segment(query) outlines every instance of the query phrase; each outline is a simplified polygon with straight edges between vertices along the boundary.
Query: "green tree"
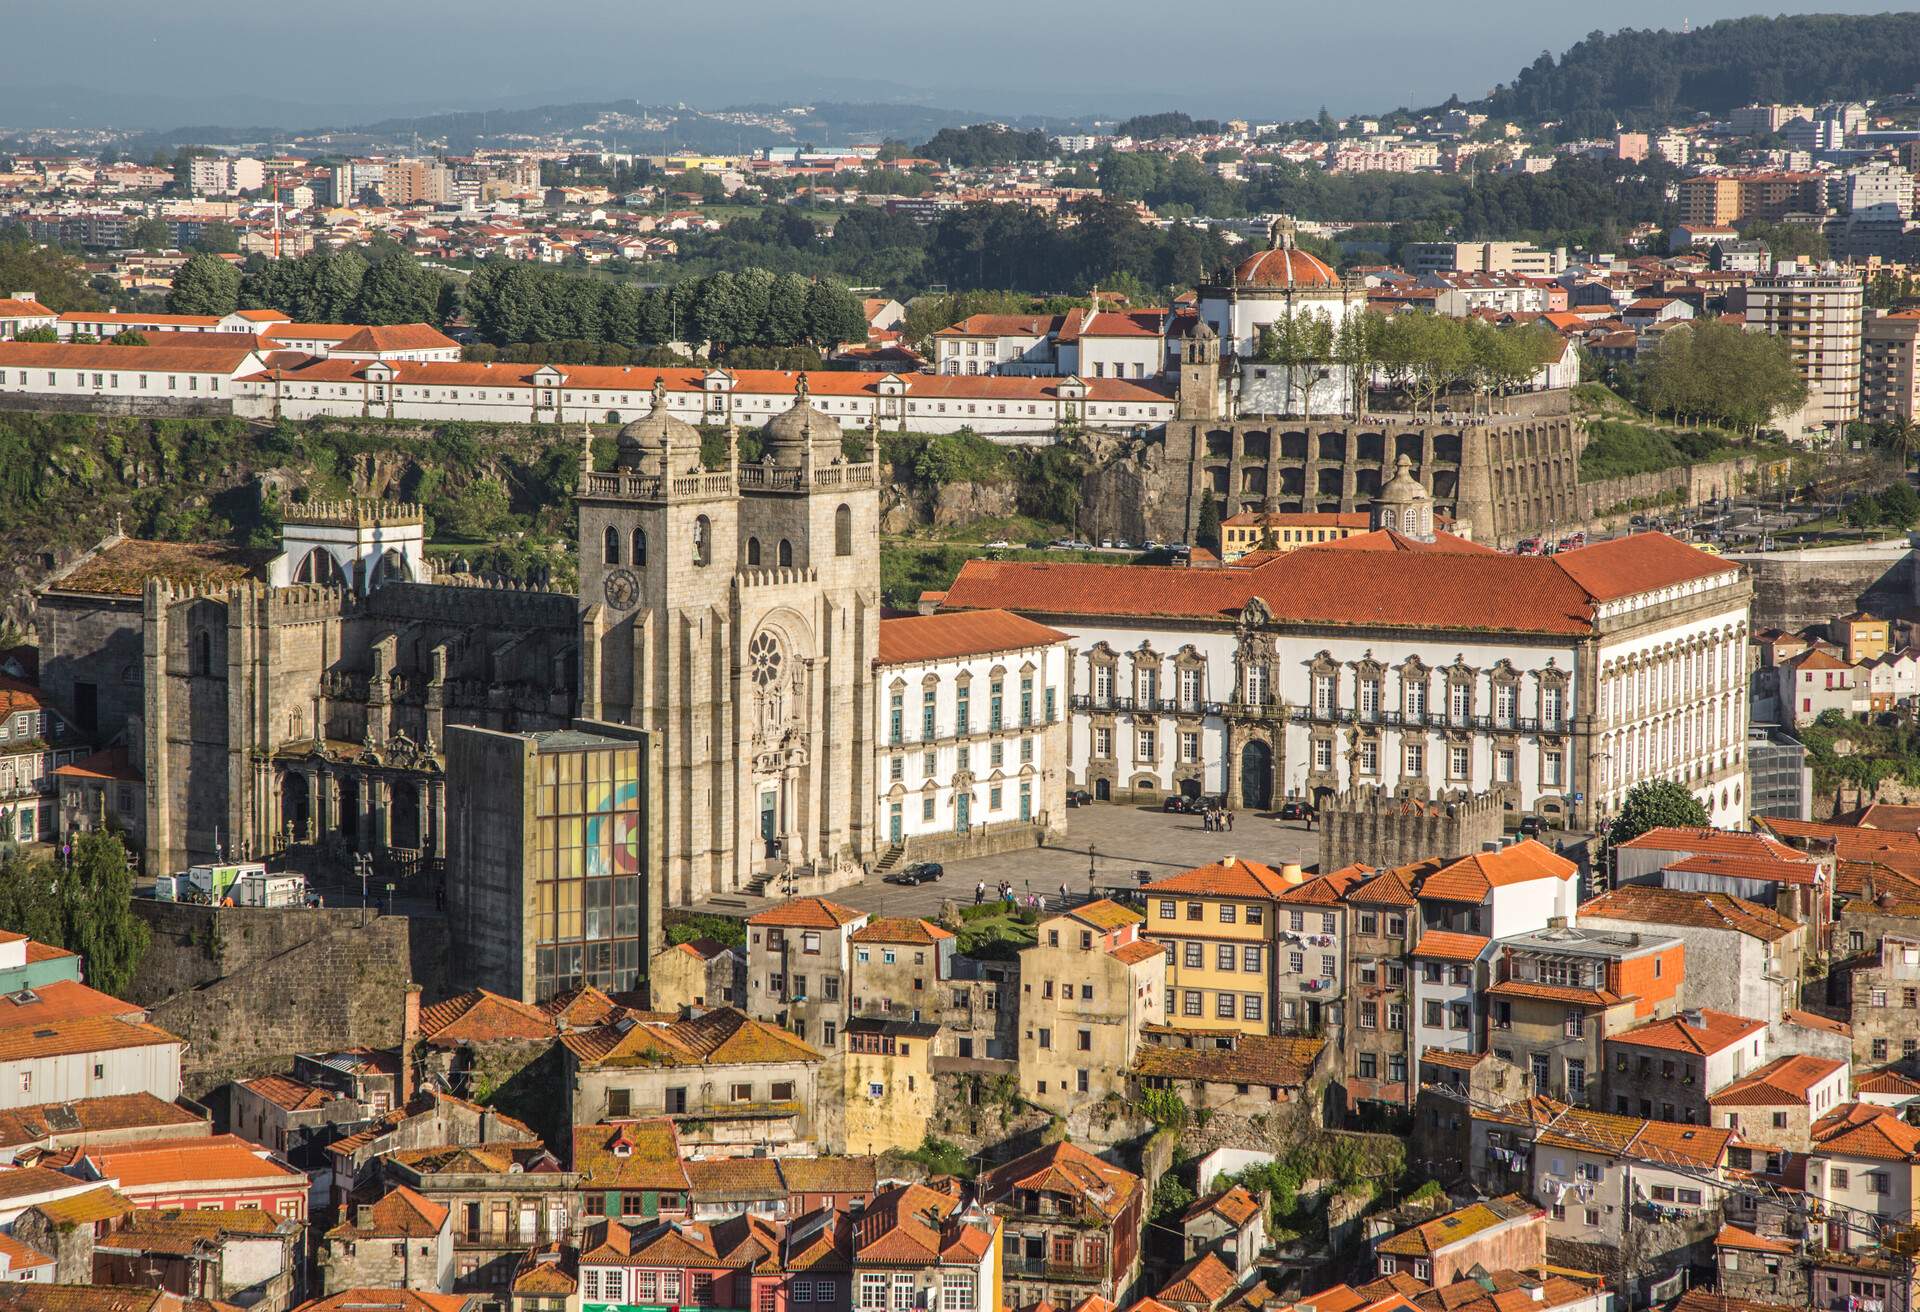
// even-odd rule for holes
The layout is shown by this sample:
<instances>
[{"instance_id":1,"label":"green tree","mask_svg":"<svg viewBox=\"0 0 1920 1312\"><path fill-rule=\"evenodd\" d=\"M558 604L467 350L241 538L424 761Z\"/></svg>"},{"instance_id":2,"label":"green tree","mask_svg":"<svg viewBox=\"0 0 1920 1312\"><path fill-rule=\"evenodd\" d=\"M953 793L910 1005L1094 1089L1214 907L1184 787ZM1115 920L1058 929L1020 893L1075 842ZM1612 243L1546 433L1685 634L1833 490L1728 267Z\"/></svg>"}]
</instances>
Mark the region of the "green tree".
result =
<instances>
[{"instance_id":1,"label":"green tree","mask_svg":"<svg viewBox=\"0 0 1920 1312\"><path fill-rule=\"evenodd\" d=\"M157 218L148 217L141 220L134 225L129 234L129 245L147 251L169 250L173 245L176 236L174 226Z\"/></svg>"},{"instance_id":2,"label":"green tree","mask_svg":"<svg viewBox=\"0 0 1920 1312\"><path fill-rule=\"evenodd\" d=\"M63 946L82 955L90 985L110 994L122 994L128 989L151 940L147 925L134 914L130 904L133 890L132 873L119 835L106 830L91 830L80 835L60 884L60 900L64 930Z\"/></svg>"},{"instance_id":3,"label":"green tree","mask_svg":"<svg viewBox=\"0 0 1920 1312\"><path fill-rule=\"evenodd\" d=\"M233 265L218 255L202 252L190 257L174 277L167 299L168 309L170 313L220 316L232 313L238 306L241 287L241 274Z\"/></svg>"},{"instance_id":4,"label":"green tree","mask_svg":"<svg viewBox=\"0 0 1920 1312\"><path fill-rule=\"evenodd\" d=\"M33 856L16 848L8 850L0 860L0 927L55 946L63 946L64 932L54 863L44 858ZM12 811L0 811L0 819L11 833L14 817Z\"/></svg>"},{"instance_id":5,"label":"green tree","mask_svg":"<svg viewBox=\"0 0 1920 1312\"><path fill-rule=\"evenodd\" d=\"M1616 847L1652 829L1664 827L1701 828L1709 826L1709 816L1703 805L1678 783L1670 780L1651 780L1633 786L1628 792L1621 809L1608 828L1608 845Z\"/></svg>"},{"instance_id":6,"label":"green tree","mask_svg":"<svg viewBox=\"0 0 1920 1312\"><path fill-rule=\"evenodd\" d=\"M395 249L386 253L367 269L357 288L354 305L354 322L377 325L432 322L438 312L440 297L440 279L405 252Z\"/></svg>"},{"instance_id":7,"label":"green tree","mask_svg":"<svg viewBox=\"0 0 1920 1312\"><path fill-rule=\"evenodd\" d=\"M1331 318L1326 313L1303 308L1288 310L1260 331L1258 353L1259 359L1284 367L1288 404L1297 406L1288 413L1305 414L1320 367L1332 359L1335 349L1335 334Z\"/></svg>"},{"instance_id":8,"label":"green tree","mask_svg":"<svg viewBox=\"0 0 1920 1312\"><path fill-rule=\"evenodd\" d=\"M844 286L820 279L808 288L805 313L807 338L827 351L840 344L849 342L860 344L867 340L867 323L860 303Z\"/></svg>"},{"instance_id":9,"label":"green tree","mask_svg":"<svg viewBox=\"0 0 1920 1312\"><path fill-rule=\"evenodd\" d=\"M451 536L471 541L484 541L493 537L509 516L510 503L506 489L496 478L475 478L442 505L436 513L437 528Z\"/></svg>"},{"instance_id":10,"label":"green tree","mask_svg":"<svg viewBox=\"0 0 1920 1312\"><path fill-rule=\"evenodd\" d=\"M1205 548L1216 553L1220 552L1221 517L1218 503L1211 494L1203 494L1195 531L1195 545Z\"/></svg>"},{"instance_id":11,"label":"green tree","mask_svg":"<svg viewBox=\"0 0 1920 1312\"><path fill-rule=\"evenodd\" d=\"M216 254L236 254L239 250L238 235L232 227L223 223L210 223L202 226L199 233L190 244L193 250Z\"/></svg>"},{"instance_id":12,"label":"green tree","mask_svg":"<svg viewBox=\"0 0 1920 1312\"><path fill-rule=\"evenodd\" d=\"M19 330L12 340L22 343L58 343L60 339L57 331L50 327L43 328L37 327Z\"/></svg>"},{"instance_id":13,"label":"green tree","mask_svg":"<svg viewBox=\"0 0 1920 1312\"><path fill-rule=\"evenodd\" d=\"M149 344L148 337L136 330L129 328L120 331L108 339L108 344L120 346L143 346Z\"/></svg>"}]
</instances>

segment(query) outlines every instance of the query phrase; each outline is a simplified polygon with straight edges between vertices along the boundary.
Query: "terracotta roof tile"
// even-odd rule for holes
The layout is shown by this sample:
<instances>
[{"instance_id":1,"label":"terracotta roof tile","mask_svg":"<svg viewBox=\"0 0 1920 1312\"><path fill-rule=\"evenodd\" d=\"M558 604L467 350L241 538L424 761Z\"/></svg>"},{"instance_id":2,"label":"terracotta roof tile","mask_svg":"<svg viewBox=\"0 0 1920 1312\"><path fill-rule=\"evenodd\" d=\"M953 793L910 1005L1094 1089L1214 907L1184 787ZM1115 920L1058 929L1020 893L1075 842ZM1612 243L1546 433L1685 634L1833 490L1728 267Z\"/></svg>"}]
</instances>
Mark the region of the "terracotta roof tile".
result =
<instances>
[{"instance_id":1,"label":"terracotta roof tile","mask_svg":"<svg viewBox=\"0 0 1920 1312\"><path fill-rule=\"evenodd\" d=\"M361 1210L350 1223L344 1222L329 1233L350 1237L430 1238L440 1234L451 1213L446 1205L429 1199L405 1185L396 1185L372 1205Z\"/></svg>"},{"instance_id":2,"label":"terracotta roof tile","mask_svg":"<svg viewBox=\"0 0 1920 1312\"><path fill-rule=\"evenodd\" d=\"M1429 1257L1454 1244L1513 1219L1530 1216L1543 1218L1545 1210L1516 1194L1510 1194L1490 1201L1471 1204L1400 1232L1385 1239L1377 1247L1378 1252L1396 1256Z\"/></svg>"},{"instance_id":3,"label":"terracotta roof tile","mask_svg":"<svg viewBox=\"0 0 1920 1312\"><path fill-rule=\"evenodd\" d=\"M20 1026L0 1031L0 1061L9 1061L183 1043L181 1039L151 1024L130 1022L111 1016L96 1016L66 1021L52 1021L36 1026Z\"/></svg>"},{"instance_id":4,"label":"terracotta roof tile","mask_svg":"<svg viewBox=\"0 0 1920 1312\"><path fill-rule=\"evenodd\" d=\"M861 912L821 897L811 896L796 898L756 913L747 920L750 925L811 929L837 929L866 918L868 913Z\"/></svg>"},{"instance_id":5,"label":"terracotta roof tile","mask_svg":"<svg viewBox=\"0 0 1920 1312\"><path fill-rule=\"evenodd\" d=\"M965 657L1042 648L1067 641L1068 635L1004 610L951 612L882 619L879 624L879 652L877 666L929 663Z\"/></svg>"},{"instance_id":6,"label":"terracotta roof tile","mask_svg":"<svg viewBox=\"0 0 1920 1312\"><path fill-rule=\"evenodd\" d=\"M1791 1055L1776 1059L1740 1079L1735 1080L1708 1097L1712 1105L1799 1105L1806 1103L1814 1087L1834 1074L1848 1069L1844 1062L1805 1055Z\"/></svg>"},{"instance_id":7,"label":"terracotta roof tile","mask_svg":"<svg viewBox=\"0 0 1920 1312\"><path fill-rule=\"evenodd\" d=\"M871 1193L876 1186L876 1171L874 1158L851 1156L822 1156L818 1157L790 1157L779 1159L781 1172L789 1190L794 1193Z\"/></svg>"},{"instance_id":8,"label":"terracotta roof tile","mask_svg":"<svg viewBox=\"0 0 1920 1312\"><path fill-rule=\"evenodd\" d=\"M39 1212L57 1225L89 1225L104 1221L114 1221L136 1210L135 1205L113 1188L104 1185L83 1193L39 1204L30 1210Z\"/></svg>"},{"instance_id":9,"label":"terracotta roof tile","mask_svg":"<svg viewBox=\"0 0 1920 1312\"><path fill-rule=\"evenodd\" d=\"M420 1030L421 1040L435 1046L450 1047L466 1043L515 1041L532 1042L552 1039L557 1031L554 1020L539 1007L483 989L476 989L421 1009Z\"/></svg>"},{"instance_id":10,"label":"terracotta roof tile","mask_svg":"<svg viewBox=\"0 0 1920 1312\"><path fill-rule=\"evenodd\" d=\"M131 539L118 539L84 558L46 584L46 591L115 596L141 596L148 579L160 578L207 586L265 579L265 564L275 553L269 550L235 547L218 543L171 543Z\"/></svg>"},{"instance_id":11,"label":"terracotta roof tile","mask_svg":"<svg viewBox=\"0 0 1920 1312\"><path fill-rule=\"evenodd\" d=\"M598 1189L616 1188L685 1191L689 1186L674 1125L666 1117L643 1120L576 1126L573 1133L572 1168L584 1174L583 1186Z\"/></svg>"},{"instance_id":12,"label":"terracotta roof tile","mask_svg":"<svg viewBox=\"0 0 1920 1312\"><path fill-rule=\"evenodd\" d=\"M1723 1224L1714 1241L1715 1247L1765 1253L1790 1254L1796 1251L1794 1246L1730 1224Z\"/></svg>"},{"instance_id":13,"label":"terracotta roof tile","mask_svg":"<svg viewBox=\"0 0 1920 1312\"><path fill-rule=\"evenodd\" d=\"M1101 898L1084 904L1064 914L1069 918L1077 920L1099 930L1109 931L1144 922L1144 917L1138 911L1107 898Z\"/></svg>"},{"instance_id":14,"label":"terracotta roof tile","mask_svg":"<svg viewBox=\"0 0 1920 1312\"><path fill-rule=\"evenodd\" d=\"M225 1181L305 1181L305 1175L267 1157L264 1149L230 1134L198 1139L181 1139L101 1146L88 1149L85 1156L104 1179L117 1180L122 1191L183 1183Z\"/></svg>"},{"instance_id":15,"label":"terracotta roof tile","mask_svg":"<svg viewBox=\"0 0 1920 1312\"><path fill-rule=\"evenodd\" d=\"M1818 1153L1898 1161L1920 1161L1920 1130L1905 1123L1889 1108L1850 1102L1824 1116L1812 1126L1811 1136Z\"/></svg>"},{"instance_id":16,"label":"terracotta roof tile","mask_svg":"<svg viewBox=\"0 0 1920 1312\"><path fill-rule=\"evenodd\" d=\"M1594 898L1579 908L1579 920L1603 920L1727 930L1774 943L1800 929L1799 923L1774 910L1727 893L1670 889L1648 884L1623 884Z\"/></svg>"},{"instance_id":17,"label":"terracotta roof tile","mask_svg":"<svg viewBox=\"0 0 1920 1312\"><path fill-rule=\"evenodd\" d=\"M479 1295L468 1293L445 1294L386 1288L351 1288L300 1305L292 1312L467 1312L478 1304Z\"/></svg>"},{"instance_id":18,"label":"terracotta roof tile","mask_svg":"<svg viewBox=\"0 0 1920 1312\"><path fill-rule=\"evenodd\" d=\"M1687 1012L1651 1021L1609 1037L1609 1042L1702 1055L1717 1053L1740 1043L1767 1028L1766 1022L1702 1007L1697 1012L1701 1023L1693 1024Z\"/></svg>"},{"instance_id":19,"label":"terracotta roof tile","mask_svg":"<svg viewBox=\"0 0 1920 1312\"><path fill-rule=\"evenodd\" d=\"M928 947L955 937L952 932L921 918L888 917L872 921L852 934L851 938L854 943L882 943Z\"/></svg>"},{"instance_id":20,"label":"terracotta roof tile","mask_svg":"<svg viewBox=\"0 0 1920 1312\"><path fill-rule=\"evenodd\" d=\"M1260 1204L1244 1186L1235 1185L1227 1189L1216 1191L1197 1200L1183 1214L1182 1221L1190 1221L1209 1214L1218 1214L1231 1225L1238 1227L1259 1212Z\"/></svg>"},{"instance_id":21,"label":"terracotta roof tile","mask_svg":"<svg viewBox=\"0 0 1920 1312\"><path fill-rule=\"evenodd\" d=\"M638 1021L631 1017L591 1030L566 1032L560 1040L584 1066L710 1066L821 1061L820 1053L786 1030L746 1016L735 1008L722 1007L690 1019L674 1021Z\"/></svg>"},{"instance_id":22,"label":"terracotta roof tile","mask_svg":"<svg viewBox=\"0 0 1920 1312\"><path fill-rule=\"evenodd\" d=\"M1492 889L1539 879L1570 879L1577 873L1577 866L1530 837L1495 851L1473 853L1441 868L1422 881L1417 890L1419 897L1476 903L1483 901Z\"/></svg>"},{"instance_id":23,"label":"terracotta roof tile","mask_svg":"<svg viewBox=\"0 0 1920 1312\"><path fill-rule=\"evenodd\" d=\"M1169 1043L1149 1042L1138 1047L1133 1067L1136 1076L1196 1080L1209 1083L1256 1084L1271 1088L1302 1088L1326 1044L1326 1039L1241 1034L1234 1036L1232 1049L1220 1049L1209 1042L1218 1035L1206 1034L1207 1043L1190 1048ZM1159 1027L1157 1033L1178 1033L1169 1027Z\"/></svg>"},{"instance_id":24,"label":"terracotta roof tile","mask_svg":"<svg viewBox=\"0 0 1920 1312\"><path fill-rule=\"evenodd\" d=\"M1482 936L1451 931L1426 930L1412 950L1411 956L1461 962L1476 962L1491 940Z\"/></svg>"},{"instance_id":25,"label":"terracotta roof tile","mask_svg":"<svg viewBox=\"0 0 1920 1312\"><path fill-rule=\"evenodd\" d=\"M126 346L106 344L32 343L0 341L0 367L16 368L110 370L121 372L209 373L232 378L258 357L252 343L235 345L164 345Z\"/></svg>"},{"instance_id":26,"label":"terracotta roof tile","mask_svg":"<svg viewBox=\"0 0 1920 1312\"><path fill-rule=\"evenodd\" d=\"M1160 1301L1169 1305L1200 1306L1211 1308L1229 1294L1237 1282L1235 1275L1212 1251L1206 1251L1189 1261L1174 1274L1155 1296Z\"/></svg>"},{"instance_id":27,"label":"terracotta roof tile","mask_svg":"<svg viewBox=\"0 0 1920 1312\"><path fill-rule=\"evenodd\" d=\"M288 1111L303 1111L320 1107L336 1095L332 1091L320 1089L285 1076L270 1075L235 1082L238 1086Z\"/></svg>"},{"instance_id":28,"label":"terracotta roof tile","mask_svg":"<svg viewBox=\"0 0 1920 1312\"><path fill-rule=\"evenodd\" d=\"M1276 898L1305 880L1289 881L1277 870L1262 863L1229 856L1218 861L1157 880L1145 886L1141 892L1154 895L1170 893L1188 895L1261 899Z\"/></svg>"},{"instance_id":29,"label":"terracotta roof tile","mask_svg":"<svg viewBox=\"0 0 1920 1312\"><path fill-rule=\"evenodd\" d=\"M1076 1201L1083 1214L1110 1221L1118 1217L1142 1189L1141 1177L1106 1162L1074 1144L1060 1142L1041 1147L987 1172L981 1179L981 1198L990 1205L1018 1189L1059 1194Z\"/></svg>"},{"instance_id":30,"label":"terracotta roof tile","mask_svg":"<svg viewBox=\"0 0 1920 1312\"><path fill-rule=\"evenodd\" d=\"M14 1146L62 1137L144 1128L176 1133L208 1124L202 1118L175 1103L168 1102L152 1094L143 1092L0 1110L0 1145Z\"/></svg>"}]
</instances>

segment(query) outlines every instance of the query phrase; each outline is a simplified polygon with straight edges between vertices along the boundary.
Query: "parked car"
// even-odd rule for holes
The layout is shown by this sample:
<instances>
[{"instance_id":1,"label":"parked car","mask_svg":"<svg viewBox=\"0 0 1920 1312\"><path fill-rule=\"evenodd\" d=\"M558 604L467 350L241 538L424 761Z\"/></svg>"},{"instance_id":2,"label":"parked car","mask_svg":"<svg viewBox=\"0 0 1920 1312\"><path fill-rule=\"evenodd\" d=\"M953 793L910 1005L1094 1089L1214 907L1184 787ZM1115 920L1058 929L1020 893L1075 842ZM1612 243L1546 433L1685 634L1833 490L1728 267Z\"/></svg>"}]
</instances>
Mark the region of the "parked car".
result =
<instances>
[{"instance_id":1,"label":"parked car","mask_svg":"<svg viewBox=\"0 0 1920 1312\"><path fill-rule=\"evenodd\" d=\"M1084 789L1069 789L1066 795L1066 805L1070 808L1083 807L1091 804L1093 799L1090 793Z\"/></svg>"},{"instance_id":2,"label":"parked car","mask_svg":"<svg viewBox=\"0 0 1920 1312\"><path fill-rule=\"evenodd\" d=\"M1178 794L1170 794L1163 800L1163 811L1168 813L1187 814L1197 814L1209 809L1208 800L1201 797Z\"/></svg>"},{"instance_id":3,"label":"parked car","mask_svg":"<svg viewBox=\"0 0 1920 1312\"><path fill-rule=\"evenodd\" d=\"M1318 813L1311 804L1304 801L1292 800L1282 803L1278 811L1278 819L1312 822Z\"/></svg>"},{"instance_id":4,"label":"parked car","mask_svg":"<svg viewBox=\"0 0 1920 1312\"><path fill-rule=\"evenodd\" d=\"M1537 538L1527 538L1519 541L1516 545L1515 550L1516 554L1524 556L1533 556L1541 554L1541 541Z\"/></svg>"},{"instance_id":5,"label":"parked car","mask_svg":"<svg viewBox=\"0 0 1920 1312\"><path fill-rule=\"evenodd\" d=\"M1005 549L1010 548L1014 545L1010 540L1003 538L996 538L985 543L984 546L990 549Z\"/></svg>"},{"instance_id":6,"label":"parked car","mask_svg":"<svg viewBox=\"0 0 1920 1312\"><path fill-rule=\"evenodd\" d=\"M1534 815L1529 815L1522 818L1519 825L1519 833L1525 837L1536 837L1545 832L1547 828L1546 823L1541 817Z\"/></svg>"},{"instance_id":7,"label":"parked car","mask_svg":"<svg viewBox=\"0 0 1920 1312\"><path fill-rule=\"evenodd\" d=\"M940 880L944 872L943 866L936 862L919 862L907 866L884 877L883 882L905 886L912 886Z\"/></svg>"},{"instance_id":8,"label":"parked car","mask_svg":"<svg viewBox=\"0 0 1920 1312\"><path fill-rule=\"evenodd\" d=\"M1574 531L1561 539L1560 545L1562 550L1569 550L1584 547L1587 543L1586 534L1582 531Z\"/></svg>"}]
</instances>

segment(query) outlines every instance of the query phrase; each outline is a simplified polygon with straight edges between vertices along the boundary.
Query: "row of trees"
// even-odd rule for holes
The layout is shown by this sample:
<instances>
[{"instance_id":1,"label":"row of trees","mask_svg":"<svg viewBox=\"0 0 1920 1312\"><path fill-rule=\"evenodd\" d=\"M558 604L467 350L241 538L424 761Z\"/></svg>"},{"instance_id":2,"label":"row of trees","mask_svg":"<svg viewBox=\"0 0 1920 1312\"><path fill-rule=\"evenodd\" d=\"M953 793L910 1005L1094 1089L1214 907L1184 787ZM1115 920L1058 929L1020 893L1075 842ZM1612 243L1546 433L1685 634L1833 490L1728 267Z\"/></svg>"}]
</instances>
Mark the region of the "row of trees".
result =
<instances>
[{"instance_id":1,"label":"row of trees","mask_svg":"<svg viewBox=\"0 0 1920 1312\"><path fill-rule=\"evenodd\" d=\"M1564 340L1544 326L1497 328L1479 319L1464 319L1421 312L1386 315L1359 313L1347 315L1337 327L1326 313L1307 309L1292 310L1261 330L1258 358L1285 368L1288 389L1302 411L1316 379L1315 365L1343 365L1356 389L1356 409L1369 382L1377 373L1431 411L1443 396L1463 386L1477 395L1500 394L1524 385L1564 351Z\"/></svg>"},{"instance_id":2,"label":"row of trees","mask_svg":"<svg viewBox=\"0 0 1920 1312\"><path fill-rule=\"evenodd\" d=\"M824 348L846 341L865 341L868 326L860 301L838 283L750 267L737 273L720 272L669 287L651 287L559 271L522 262L488 261L475 272L464 290L464 306L471 323L486 340L499 345L571 340L639 347L677 341L711 341L717 354L740 345L777 347L807 344Z\"/></svg>"},{"instance_id":3,"label":"row of trees","mask_svg":"<svg viewBox=\"0 0 1920 1312\"><path fill-rule=\"evenodd\" d=\"M66 860L10 848L0 859L0 927L79 954L84 959L88 984L111 994L125 993L151 940L148 926L131 912L133 883L125 849L118 835L101 829L80 834Z\"/></svg>"},{"instance_id":4,"label":"row of trees","mask_svg":"<svg viewBox=\"0 0 1920 1312\"><path fill-rule=\"evenodd\" d=\"M397 245L380 252L371 263L356 250L317 251L296 259L264 260L244 271L216 255L204 253L191 257L176 275L167 302L171 313L222 315L241 309L275 308L302 322L352 322L374 324L421 322L443 323L459 305L456 283L425 267Z\"/></svg>"},{"instance_id":5,"label":"row of trees","mask_svg":"<svg viewBox=\"0 0 1920 1312\"><path fill-rule=\"evenodd\" d=\"M1687 423L1712 422L1756 432L1783 411L1790 411L1806 401L1807 387L1784 339L1706 319L1666 333L1638 367L1636 381L1639 401L1646 409Z\"/></svg>"}]
</instances>

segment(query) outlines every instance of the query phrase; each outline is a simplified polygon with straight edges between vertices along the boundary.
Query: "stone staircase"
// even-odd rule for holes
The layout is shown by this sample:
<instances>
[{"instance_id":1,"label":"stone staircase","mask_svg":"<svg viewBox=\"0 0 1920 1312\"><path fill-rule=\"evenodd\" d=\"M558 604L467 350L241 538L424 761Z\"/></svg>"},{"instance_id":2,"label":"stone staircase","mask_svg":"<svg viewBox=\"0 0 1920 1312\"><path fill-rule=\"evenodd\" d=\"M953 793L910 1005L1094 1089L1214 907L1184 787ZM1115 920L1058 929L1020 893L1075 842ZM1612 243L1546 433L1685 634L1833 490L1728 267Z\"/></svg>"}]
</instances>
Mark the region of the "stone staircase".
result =
<instances>
[{"instance_id":1,"label":"stone staircase","mask_svg":"<svg viewBox=\"0 0 1920 1312\"><path fill-rule=\"evenodd\" d=\"M873 871L874 876L884 876L897 866L905 854L905 843L897 842L891 845L875 864Z\"/></svg>"}]
</instances>

